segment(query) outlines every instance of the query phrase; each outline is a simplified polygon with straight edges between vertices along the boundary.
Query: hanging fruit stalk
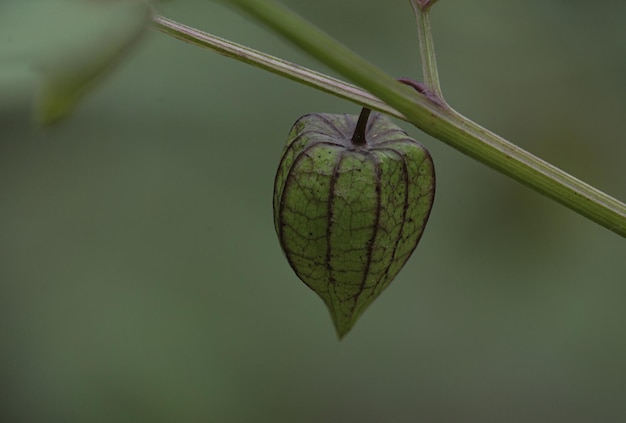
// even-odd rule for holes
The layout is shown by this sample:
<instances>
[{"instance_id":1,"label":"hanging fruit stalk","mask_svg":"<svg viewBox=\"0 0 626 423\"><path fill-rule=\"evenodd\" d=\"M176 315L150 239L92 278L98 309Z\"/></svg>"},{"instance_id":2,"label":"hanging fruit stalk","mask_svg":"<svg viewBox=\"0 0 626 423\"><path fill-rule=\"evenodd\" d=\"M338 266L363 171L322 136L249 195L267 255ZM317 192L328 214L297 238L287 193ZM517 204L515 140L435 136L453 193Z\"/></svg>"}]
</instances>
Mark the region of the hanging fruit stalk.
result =
<instances>
[{"instance_id":1,"label":"hanging fruit stalk","mask_svg":"<svg viewBox=\"0 0 626 423\"><path fill-rule=\"evenodd\" d=\"M413 252L422 234L433 203L435 187L434 167L428 151L387 118L364 107L361 115L308 114L298 119L292 128L276 174L274 190L274 222L280 243L289 263L299 278L322 298L330 311L338 335L341 339L353 326L362 313L395 277Z\"/></svg>"}]
</instances>

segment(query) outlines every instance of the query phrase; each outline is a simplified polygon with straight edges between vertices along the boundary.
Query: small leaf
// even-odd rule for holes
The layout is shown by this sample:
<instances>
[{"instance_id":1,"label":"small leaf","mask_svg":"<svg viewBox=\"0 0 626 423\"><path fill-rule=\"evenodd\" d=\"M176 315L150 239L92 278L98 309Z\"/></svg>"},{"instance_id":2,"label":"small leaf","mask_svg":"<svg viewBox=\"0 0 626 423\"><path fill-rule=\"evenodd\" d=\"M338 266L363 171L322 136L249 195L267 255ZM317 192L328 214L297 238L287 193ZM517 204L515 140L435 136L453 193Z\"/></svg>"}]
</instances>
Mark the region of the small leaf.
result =
<instances>
[{"instance_id":1,"label":"small leaf","mask_svg":"<svg viewBox=\"0 0 626 423\"><path fill-rule=\"evenodd\" d=\"M348 115L312 114L303 116L293 126L276 175L274 191L274 212L275 226L281 246L290 264L300 279L321 297L329 309L339 337L343 337L352 327L363 312L394 279L416 247L426 224L434 199L435 180L433 163L426 149L383 115L373 113L368 122L363 136L356 137L357 116Z\"/></svg>"},{"instance_id":2,"label":"small leaf","mask_svg":"<svg viewBox=\"0 0 626 423\"><path fill-rule=\"evenodd\" d=\"M2 69L21 69L25 72L34 72L39 76L35 116L41 124L50 124L64 117L73 110L82 98L120 59L146 29L150 21L150 6L145 0L110 0L106 1L86 0L27 0L17 1L13 0L2 4L0 10L0 76L6 78L12 72L3 72ZM0 86L5 86L11 81L5 80Z\"/></svg>"}]
</instances>

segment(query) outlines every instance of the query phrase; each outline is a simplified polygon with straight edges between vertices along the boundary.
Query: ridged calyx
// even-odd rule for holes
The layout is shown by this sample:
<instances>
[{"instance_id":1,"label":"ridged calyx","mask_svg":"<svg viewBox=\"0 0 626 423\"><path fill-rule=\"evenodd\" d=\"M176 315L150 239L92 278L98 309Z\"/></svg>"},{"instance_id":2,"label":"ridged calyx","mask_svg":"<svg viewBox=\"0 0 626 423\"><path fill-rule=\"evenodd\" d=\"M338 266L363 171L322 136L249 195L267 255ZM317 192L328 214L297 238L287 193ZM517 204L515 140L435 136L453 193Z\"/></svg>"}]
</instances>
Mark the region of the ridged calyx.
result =
<instances>
[{"instance_id":1,"label":"ridged calyx","mask_svg":"<svg viewBox=\"0 0 626 423\"><path fill-rule=\"evenodd\" d=\"M353 115L311 114L301 117L292 128L275 178L274 195L274 221L280 244L291 266L299 278L322 298L328 307L340 339L348 332L362 313L396 276L416 247L426 224L433 202L435 186L434 166L426 149L383 115L374 112L368 121L368 111L360 117Z\"/></svg>"}]
</instances>

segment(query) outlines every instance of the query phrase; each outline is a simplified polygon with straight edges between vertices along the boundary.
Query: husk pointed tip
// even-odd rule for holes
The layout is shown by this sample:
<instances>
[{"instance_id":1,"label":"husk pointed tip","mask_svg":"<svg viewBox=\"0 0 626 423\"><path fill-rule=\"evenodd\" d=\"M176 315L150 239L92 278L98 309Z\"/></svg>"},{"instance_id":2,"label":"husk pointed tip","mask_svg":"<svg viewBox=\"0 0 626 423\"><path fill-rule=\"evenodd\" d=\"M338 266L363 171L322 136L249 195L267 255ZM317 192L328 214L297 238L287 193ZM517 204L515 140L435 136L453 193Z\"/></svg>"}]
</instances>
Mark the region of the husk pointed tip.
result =
<instances>
[{"instance_id":1,"label":"husk pointed tip","mask_svg":"<svg viewBox=\"0 0 626 423\"><path fill-rule=\"evenodd\" d=\"M344 328L340 328L336 326L335 328L336 330L337 337L339 341L342 341L349 332L350 332L351 328L352 327Z\"/></svg>"},{"instance_id":2,"label":"husk pointed tip","mask_svg":"<svg viewBox=\"0 0 626 423\"><path fill-rule=\"evenodd\" d=\"M346 335L350 332L356 322L352 315L345 318L345 316L338 316L334 315L331 310L331 315L336 332L337 336L340 341L344 339Z\"/></svg>"}]
</instances>

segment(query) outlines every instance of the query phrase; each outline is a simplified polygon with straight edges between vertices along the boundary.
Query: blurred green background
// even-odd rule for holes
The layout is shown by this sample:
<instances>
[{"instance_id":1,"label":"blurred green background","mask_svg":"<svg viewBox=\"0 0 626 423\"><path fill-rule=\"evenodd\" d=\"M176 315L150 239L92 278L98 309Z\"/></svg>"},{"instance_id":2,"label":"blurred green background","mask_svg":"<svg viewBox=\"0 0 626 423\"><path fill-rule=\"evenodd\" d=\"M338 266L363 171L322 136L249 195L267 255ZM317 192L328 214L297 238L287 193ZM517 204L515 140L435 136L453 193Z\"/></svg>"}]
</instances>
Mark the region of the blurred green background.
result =
<instances>
[{"instance_id":1,"label":"blurred green background","mask_svg":"<svg viewBox=\"0 0 626 423\"><path fill-rule=\"evenodd\" d=\"M271 202L273 178L289 127L300 115L310 112L358 112L357 106L151 31L130 55L84 102L70 119L48 130L30 126L29 100L18 96L0 109L0 357L1 421L11 422L617 422L626 421L626 241L405 124L400 124L429 148L435 160L438 182L435 206L422 241L406 267L342 342L338 342L325 305L296 278L282 255L273 228ZM500 1L442 0L435 9L433 21L443 85L448 101L464 114L545 159L622 200L626 200L626 26L626 2L554 0ZM392 75L420 77L415 26L408 1L341 0L283 1ZM159 3L164 15L317 69L327 70L263 28L214 2L184 0Z\"/></svg>"}]
</instances>

